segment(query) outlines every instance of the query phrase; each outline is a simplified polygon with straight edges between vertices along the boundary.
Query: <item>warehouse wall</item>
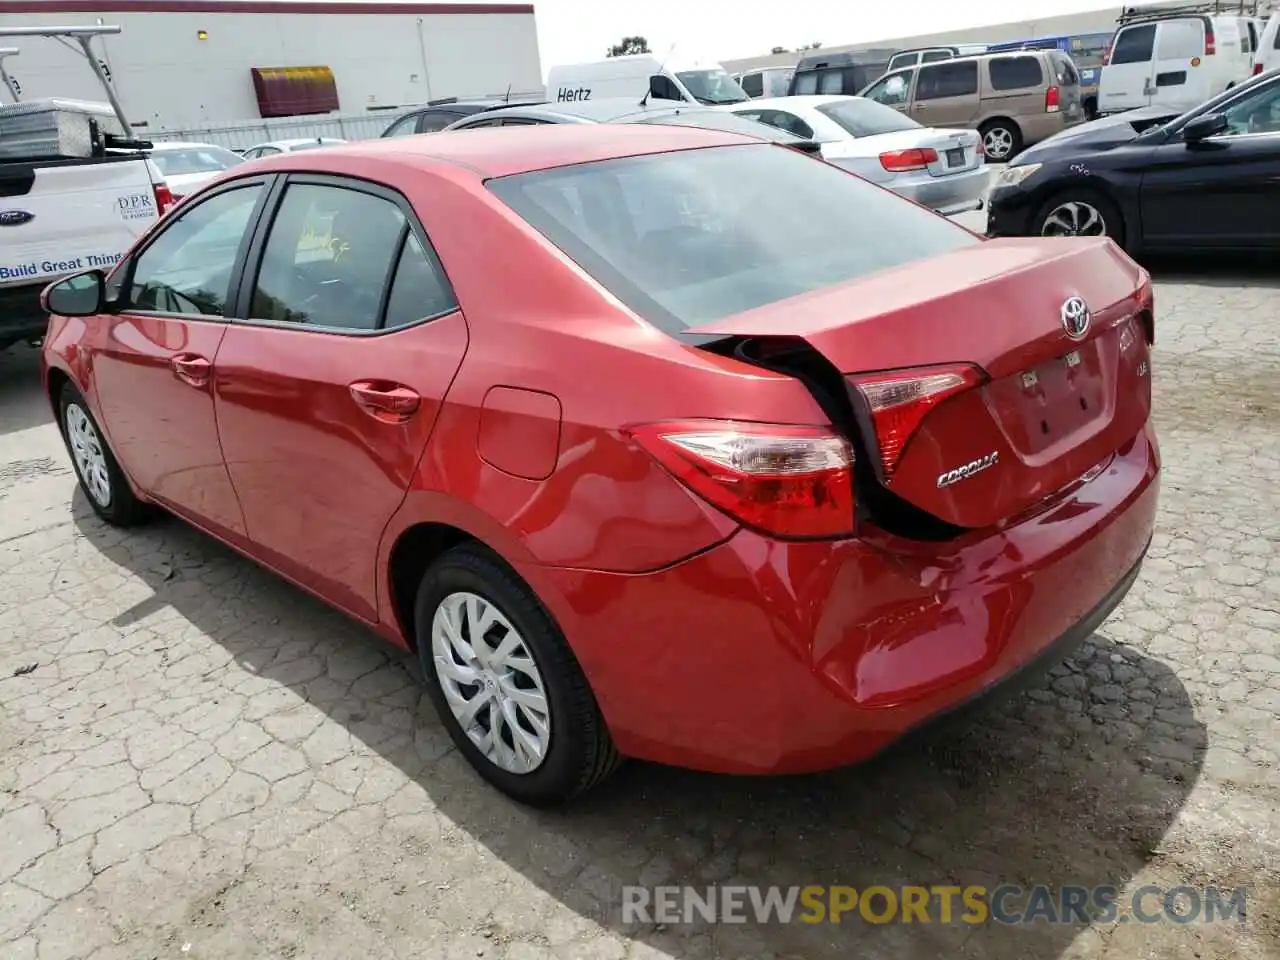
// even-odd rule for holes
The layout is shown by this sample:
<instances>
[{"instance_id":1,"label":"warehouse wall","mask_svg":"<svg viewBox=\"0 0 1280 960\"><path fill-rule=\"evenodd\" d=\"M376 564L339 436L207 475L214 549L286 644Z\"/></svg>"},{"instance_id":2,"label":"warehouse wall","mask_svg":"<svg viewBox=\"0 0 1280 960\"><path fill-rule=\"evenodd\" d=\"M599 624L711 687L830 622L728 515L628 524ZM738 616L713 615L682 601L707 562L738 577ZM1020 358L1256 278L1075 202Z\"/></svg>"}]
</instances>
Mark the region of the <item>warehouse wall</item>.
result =
<instances>
[{"instance_id":1,"label":"warehouse wall","mask_svg":"<svg viewBox=\"0 0 1280 960\"><path fill-rule=\"evenodd\" d=\"M122 34L94 41L108 65L129 119L152 131L194 127L211 122L243 120L259 116L250 67L327 66L334 71L342 114L451 96L470 97L543 89L533 13L371 14L213 12L131 12L106 4L76 12L11 13L9 3L0 6L0 26L119 24ZM103 99L102 91L81 55L45 38L0 38L0 46L18 46L22 54L6 60L6 69L23 84L23 100L51 96Z\"/></svg>"}]
</instances>

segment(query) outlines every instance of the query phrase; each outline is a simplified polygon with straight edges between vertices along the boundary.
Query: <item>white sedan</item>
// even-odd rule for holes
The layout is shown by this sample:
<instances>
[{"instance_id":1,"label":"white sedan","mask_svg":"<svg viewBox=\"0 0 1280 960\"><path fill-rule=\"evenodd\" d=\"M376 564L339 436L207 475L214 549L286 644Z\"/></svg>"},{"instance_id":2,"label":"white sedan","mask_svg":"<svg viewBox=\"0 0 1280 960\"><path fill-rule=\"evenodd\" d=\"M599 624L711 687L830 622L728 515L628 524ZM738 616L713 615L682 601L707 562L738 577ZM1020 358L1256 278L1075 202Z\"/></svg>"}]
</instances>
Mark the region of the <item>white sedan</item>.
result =
<instances>
[{"instance_id":1,"label":"white sedan","mask_svg":"<svg viewBox=\"0 0 1280 960\"><path fill-rule=\"evenodd\" d=\"M729 111L787 131L820 144L823 158L942 214L951 215L981 208L989 180L979 135L972 130L927 128L889 107L861 97L833 95L810 95L751 100L725 107Z\"/></svg>"},{"instance_id":2,"label":"white sedan","mask_svg":"<svg viewBox=\"0 0 1280 960\"><path fill-rule=\"evenodd\" d=\"M211 144L191 142L155 142L150 152L151 158L159 169L175 200L181 199L224 170L244 162L242 157L223 147Z\"/></svg>"},{"instance_id":3,"label":"white sedan","mask_svg":"<svg viewBox=\"0 0 1280 960\"><path fill-rule=\"evenodd\" d=\"M346 143L347 141L339 138L309 137L278 140L254 145L242 151L242 155L245 160L250 160L282 153L313 149Z\"/></svg>"}]
</instances>

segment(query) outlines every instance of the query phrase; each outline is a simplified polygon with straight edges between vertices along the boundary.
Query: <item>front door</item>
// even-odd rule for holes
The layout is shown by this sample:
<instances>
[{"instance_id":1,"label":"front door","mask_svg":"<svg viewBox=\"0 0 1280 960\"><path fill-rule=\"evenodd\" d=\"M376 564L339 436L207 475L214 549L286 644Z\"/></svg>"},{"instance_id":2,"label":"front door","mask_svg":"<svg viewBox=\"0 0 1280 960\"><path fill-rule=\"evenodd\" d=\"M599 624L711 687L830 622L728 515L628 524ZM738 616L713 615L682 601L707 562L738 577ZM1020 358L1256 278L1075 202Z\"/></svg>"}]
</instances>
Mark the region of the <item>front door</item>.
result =
<instances>
[{"instance_id":1,"label":"front door","mask_svg":"<svg viewBox=\"0 0 1280 960\"><path fill-rule=\"evenodd\" d=\"M104 318L94 344L92 375L104 427L123 466L145 493L218 534L233 540L244 535L245 524L220 451L212 388L214 361L227 328L224 317L247 247L247 235L268 190L264 179L236 182L177 210L151 241L120 268L121 285L115 311Z\"/></svg>"},{"instance_id":2,"label":"front door","mask_svg":"<svg viewBox=\"0 0 1280 960\"><path fill-rule=\"evenodd\" d=\"M215 393L223 451L244 511L249 536L260 558L360 618L377 620L376 557L384 527L403 500L444 398L467 347L466 324L424 232L403 197L362 181L295 176L287 184L261 247L260 268L250 273L236 313L245 320L231 323L217 355Z\"/></svg>"},{"instance_id":3,"label":"front door","mask_svg":"<svg viewBox=\"0 0 1280 960\"><path fill-rule=\"evenodd\" d=\"M1108 62L1100 73L1098 103L1100 111L1112 113L1149 105L1154 91L1154 55L1157 24L1149 23L1122 27L1115 36Z\"/></svg>"},{"instance_id":4,"label":"front door","mask_svg":"<svg viewBox=\"0 0 1280 960\"><path fill-rule=\"evenodd\" d=\"M885 75L859 95L905 113L909 112L910 96L915 70L912 68Z\"/></svg>"},{"instance_id":5,"label":"front door","mask_svg":"<svg viewBox=\"0 0 1280 960\"><path fill-rule=\"evenodd\" d=\"M962 59L923 65L919 69L909 115L924 127L967 127L973 124L979 112L979 61L971 59Z\"/></svg>"},{"instance_id":6,"label":"front door","mask_svg":"<svg viewBox=\"0 0 1280 960\"><path fill-rule=\"evenodd\" d=\"M1280 242L1280 79L1249 90L1227 105L1216 110L1226 116L1228 128L1223 134L1190 144L1177 140L1156 149L1153 165L1143 174L1140 200L1145 242L1150 245L1167 248L1192 243L1205 246L1274 246Z\"/></svg>"}]
</instances>

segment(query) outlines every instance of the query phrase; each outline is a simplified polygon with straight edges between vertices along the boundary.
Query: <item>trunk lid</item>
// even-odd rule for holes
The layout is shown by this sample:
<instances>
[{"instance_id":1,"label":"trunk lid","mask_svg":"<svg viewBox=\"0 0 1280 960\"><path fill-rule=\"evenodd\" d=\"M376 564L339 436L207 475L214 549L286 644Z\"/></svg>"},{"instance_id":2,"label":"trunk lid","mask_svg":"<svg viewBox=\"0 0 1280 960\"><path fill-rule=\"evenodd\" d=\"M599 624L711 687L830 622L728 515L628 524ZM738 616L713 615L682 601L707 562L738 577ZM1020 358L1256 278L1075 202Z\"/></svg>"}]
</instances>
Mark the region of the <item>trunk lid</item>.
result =
<instances>
[{"instance_id":1,"label":"trunk lid","mask_svg":"<svg viewBox=\"0 0 1280 960\"><path fill-rule=\"evenodd\" d=\"M974 365L986 374L981 384L946 397L930 408L906 441L891 470L877 463L878 481L895 495L949 524L968 528L987 527L1018 515L1081 477L1135 437L1148 420L1151 401L1148 346L1142 323L1137 318L1148 283L1146 273L1107 239L1032 238L990 241L921 263L909 264L694 328L691 333L756 338L801 337L846 377L868 448L879 451L866 399L856 387L861 376L889 371ZM1091 312L1089 327L1078 339L1067 334L1063 305L1078 296Z\"/></svg>"},{"instance_id":2,"label":"trunk lid","mask_svg":"<svg viewBox=\"0 0 1280 960\"><path fill-rule=\"evenodd\" d=\"M881 154L916 149L933 149L938 158L927 167L930 176L941 177L970 171L986 161L978 153L979 135L972 130L922 128L873 135L823 144L824 154L830 160L866 158L876 161Z\"/></svg>"}]
</instances>

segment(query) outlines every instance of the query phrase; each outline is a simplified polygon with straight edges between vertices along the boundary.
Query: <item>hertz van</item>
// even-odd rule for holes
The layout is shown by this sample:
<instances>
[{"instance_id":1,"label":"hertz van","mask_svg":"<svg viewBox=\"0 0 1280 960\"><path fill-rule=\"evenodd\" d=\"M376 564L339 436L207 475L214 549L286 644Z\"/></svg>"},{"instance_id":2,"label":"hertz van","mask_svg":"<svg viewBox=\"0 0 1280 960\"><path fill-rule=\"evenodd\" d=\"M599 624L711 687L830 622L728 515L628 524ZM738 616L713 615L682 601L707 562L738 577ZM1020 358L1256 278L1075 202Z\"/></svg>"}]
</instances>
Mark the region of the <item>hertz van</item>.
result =
<instances>
[{"instance_id":1,"label":"hertz van","mask_svg":"<svg viewBox=\"0 0 1280 960\"><path fill-rule=\"evenodd\" d=\"M661 61L648 53L608 58L602 61L553 67L548 74L547 99L552 102L570 102L619 97L634 97L638 102L647 95L651 99L720 104L744 102L750 98L718 62L690 60L681 62L671 58Z\"/></svg>"}]
</instances>

